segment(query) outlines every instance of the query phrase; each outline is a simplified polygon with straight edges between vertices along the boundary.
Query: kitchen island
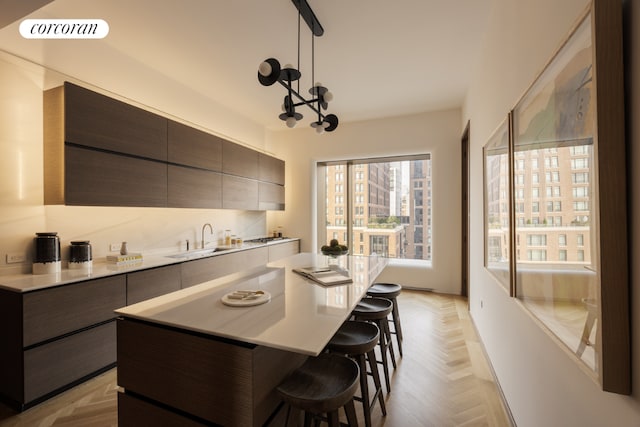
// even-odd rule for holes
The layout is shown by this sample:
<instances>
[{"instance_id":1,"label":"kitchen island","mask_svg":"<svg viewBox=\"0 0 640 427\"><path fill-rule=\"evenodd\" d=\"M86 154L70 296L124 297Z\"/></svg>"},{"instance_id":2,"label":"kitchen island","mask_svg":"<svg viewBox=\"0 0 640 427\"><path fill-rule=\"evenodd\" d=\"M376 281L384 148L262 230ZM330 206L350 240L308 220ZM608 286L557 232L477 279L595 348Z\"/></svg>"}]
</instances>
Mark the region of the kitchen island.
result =
<instances>
[{"instance_id":1,"label":"kitchen island","mask_svg":"<svg viewBox=\"0 0 640 427\"><path fill-rule=\"evenodd\" d=\"M305 253L296 255L243 272L227 276L117 310L118 318L118 385L123 388L119 395L119 425L124 426L154 423L160 421L183 425L221 424L226 425L261 426L269 423L279 404L274 388L288 373L302 364L307 357L319 354L388 262L385 258L350 256L331 258L322 255ZM295 273L291 269L309 266L340 268L349 272L352 283L328 287L317 284ZM238 290L261 291L271 296L266 304L244 307L234 307L223 304L222 297Z\"/></svg>"}]
</instances>

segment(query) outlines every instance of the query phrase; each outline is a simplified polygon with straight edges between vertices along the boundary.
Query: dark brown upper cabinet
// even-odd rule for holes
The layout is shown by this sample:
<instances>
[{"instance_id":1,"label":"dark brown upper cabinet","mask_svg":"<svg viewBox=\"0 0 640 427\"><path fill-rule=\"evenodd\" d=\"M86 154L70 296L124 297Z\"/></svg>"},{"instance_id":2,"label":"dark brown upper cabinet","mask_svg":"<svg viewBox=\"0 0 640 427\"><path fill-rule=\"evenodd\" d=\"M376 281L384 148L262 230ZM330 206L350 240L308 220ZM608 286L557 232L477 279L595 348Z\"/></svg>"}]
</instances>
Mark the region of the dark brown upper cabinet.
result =
<instances>
[{"instance_id":1,"label":"dark brown upper cabinet","mask_svg":"<svg viewBox=\"0 0 640 427\"><path fill-rule=\"evenodd\" d=\"M44 91L44 203L84 206L120 206L266 210L284 210L284 161L275 158L186 125L70 83L66 82L63 86Z\"/></svg>"},{"instance_id":2,"label":"dark brown upper cabinet","mask_svg":"<svg viewBox=\"0 0 640 427\"><path fill-rule=\"evenodd\" d=\"M64 83L64 138L65 142L151 159L167 161L167 119L147 111L67 82Z\"/></svg>"},{"instance_id":3,"label":"dark brown upper cabinet","mask_svg":"<svg viewBox=\"0 0 640 427\"><path fill-rule=\"evenodd\" d=\"M171 120L168 120L168 162L176 164L220 172L222 171L222 148L223 140L216 136L188 126Z\"/></svg>"},{"instance_id":4,"label":"dark brown upper cabinet","mask_svg":"<svg viewBox=\"0 0 640 427\"><path fill-rule=\"evenodd\" d=\"M185 208L209 208L214 209L223 208L222 201L222 173L169 164L168 169L168 207Z\"/></svg>"},{"instance_id":5,"label":"dark brown upper cabinet","mask_svg":"<svg viewBox=\"0 0 640 427\"><path fill-rule=\"evenodd\" d=\"M167 205L167 128L166 119L138 108L66 82L63 86L45 91L43 100L44 106L44 203L84 206L138 206L163 207Z\"/></svg>"},{"instance_id":6,"label":"dark brown upper cabinet","mask_svg":"<svg viewBox=\"0 0 640 427\"><path fill-rule=\"evenodd\" d=\"M223 171L225 174L254 179L258 179L258 152L251 149L229 141L224 141L222 146L223 166Z\"/></svg>"},{"instance_id":7,"label":"dark brown upper cabinet","mask_svg":"<svg viewBox=\"0 0 640 427\"><path fill-rule=\"evenodd\" d=\"M284 185L285 181L285 165L284 161L259 152L258 163L258 168L259 172L258 179L261 181L280 185Z\"/></svg>"},{"instance_id":8,"label":"dark brown upper cabinet","mask_svg":"<svg viewBox=\"0 0 640 427\"><path fill-rule=\"evenodd\" d=\"M65 146L65 182L64 189L66 205L85 206L92 206L163 207L167 206L167 165L159 162L125 156L73 146Z\"/></svg>"},{"instance_id":9,"label":"dark brown upper cabinet","mask_svg":"<svg viewBox=\"0 0 640 427\"><path fill-rule=\"evenodd\" d=\"M258 191L259 181L237 176L224 174L222 183L223 205L222 207L226 209L251 210L259 210L258 199Z\"/></svg>"}]
</instances>

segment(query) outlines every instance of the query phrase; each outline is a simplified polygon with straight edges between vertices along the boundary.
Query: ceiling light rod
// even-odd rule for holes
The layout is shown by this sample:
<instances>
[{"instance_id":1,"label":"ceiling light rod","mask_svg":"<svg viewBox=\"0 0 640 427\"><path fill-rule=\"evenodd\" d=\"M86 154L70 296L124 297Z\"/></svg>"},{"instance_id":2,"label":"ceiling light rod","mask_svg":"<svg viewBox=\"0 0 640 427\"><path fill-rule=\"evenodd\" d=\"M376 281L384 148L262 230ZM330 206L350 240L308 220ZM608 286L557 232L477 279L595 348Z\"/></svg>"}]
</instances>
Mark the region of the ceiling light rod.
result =
<instances>
[{"instance_id":1,"label":"ceiling light rod","mask_svg":"<svg viewBox=\"0 0 640 427\"><path fill-rule=\"evenodd\" d=\"M296 126L297 122L303 118L302 114L295 111L295 107L305 105L318 114L317 121L312 122L311 126L319 133L326 131L330 132L336 129L338 125L338 117L333 114L323 115L322 110L328 109L328 102L332 102L333 96L328 89L317 82L308 90L313 99L307 100L292 87L292 82L298 81L298 87L301 75L300 71L287 64L282 69L278 60L274 58L268 58L259 65L258 72L258 80L264 86L271 86L277 81L288 91L282 106L283 113L278 116L291 128ZM314 45L314 36L320 36L325 32L306 0L291 0L299 12L298 20L302 16L312 32L312 81L314 77L315 60ZM298 21L298 67L300 58L300 26ZM293 95L302 102L295 103L293 99Z\"/></svg>"}]
</instances>

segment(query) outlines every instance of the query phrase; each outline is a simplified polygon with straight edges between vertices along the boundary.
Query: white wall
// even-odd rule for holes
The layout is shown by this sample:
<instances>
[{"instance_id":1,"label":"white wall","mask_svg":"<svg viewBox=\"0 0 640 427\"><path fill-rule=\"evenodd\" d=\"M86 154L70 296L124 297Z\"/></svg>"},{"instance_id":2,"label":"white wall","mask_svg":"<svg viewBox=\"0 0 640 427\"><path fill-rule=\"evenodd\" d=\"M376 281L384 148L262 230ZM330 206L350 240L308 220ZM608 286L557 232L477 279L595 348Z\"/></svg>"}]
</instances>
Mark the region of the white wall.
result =
<instances>
[{"instance_id":1,"label":"white wall","mask_svg":"<svg viewBox=\"0 0 640 427\"><path fill-rule=\"evenodd\" d=\"M301 237L303 251L317 252L319 248L315 232L315 163L319 161L339 160L409 154L431 153L433 161L433 224L433 262L431 268L391 266L384 271L379 280L391 280L407 286L435 289L445 293L460 293L460 142L461 132L459 125L461 119L459 110L453 110L370 121L341 124L335 132L318 135L305 123L293 130L274 131L267 134L267 148L286 161L286 212L268 213L268 229L283 225L286 234Z\"/></svg>"},{"instance_id":2,"label":"white wall","mask_svg":"<svg viewBox=\"0 0 640 427\"><path fill-rule=\"evenodd\" d=\"M633 352L633 396L624 396L603 392L557 344L553 342L484 269L482 257L473 255L483 253L482 146L548 60L586 6L587 0L524 0L516 2L509 0L494 0L490 26L481 61L474 70L474 78L465 103L462 124L471 119L471 231L470 306L471 312L518 427L561 426L640 426L640 292L632 292ZM633 66L627 72L629 76L640 76L640 4L636 1L627 1L627 15L634 28L632 36L627 38ZM631 125L632 134L628 139L631 149L631 159L639 160L640 126L637 119ZM639 198L633 189L640 184L640 168L634 167L631 176L631 218L640 205ZM640 114L640 84L636 78L628 118L632 119ZM632 226L631 245L632 250L631 265L637 265L640 259L637 249L640 239L638 227ZM632 279L632 289L639 289L640 278L635 274Z\"/></svg>"},{"instance_id":3,"label":"white wall","mask_svg":"<svg viewBox=\"0 0 640 427\"><path fill-rule=\"evenodd\" d=\"M34 233L42 231L58 231L63 249L63 260L68 259L67 250L70 240L91 240L95 260L109 253L109 244L127 240L130 250L146 253L176 251L185 248L185 240L189 239L193 248L196 240L200 240L202 224L210 222L216 230L216 238L220 239L222 230L229 229L242 237L256 237L266 234L266 213L256 211L185 209L81 207L43 206L43 173L42 90L61 81L61 76L3 53L0 57L0 275L31 272L31 265ZM173 115L206 128L215 124L198 115L201 100L184 95L173 103ZM250 139L260 149L264 143L259 133L245 133L254 126L249 122L242 124L242 118L236 116L233 122L240 131L236 134ZM171 91L151 91L145 102L156 99L151 105L170 104ZM5 254L24 254L27 258L25 263L7 265Z\"/></svg>"}]
</instances>

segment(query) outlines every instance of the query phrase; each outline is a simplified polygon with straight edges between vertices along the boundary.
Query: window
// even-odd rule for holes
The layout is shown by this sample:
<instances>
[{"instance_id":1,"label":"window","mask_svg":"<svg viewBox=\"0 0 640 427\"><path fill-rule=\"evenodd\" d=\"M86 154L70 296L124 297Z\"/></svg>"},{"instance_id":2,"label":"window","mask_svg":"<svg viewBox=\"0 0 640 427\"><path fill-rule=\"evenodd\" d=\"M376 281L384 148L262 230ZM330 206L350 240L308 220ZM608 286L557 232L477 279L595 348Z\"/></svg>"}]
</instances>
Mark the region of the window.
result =
<instances>
[{"instance_id":1,"label":"window","mask_svg":"<svg viewBox=\"0 0 640 427\"><path fill-rule=\"evenodd\" d=\"M561 249L560 251L559 249L559 255L558 257L559 261L567 261L567 252L565 249Z\"/></svg>"},{"instance_id":2,"label":"window","mask_svg":"<svg viewBox=\"0 0 640 427\"><path fill-rule=\"evenodd\" d=\"M576 184L576 183L580 184L581 183L588 183L589 181L587 172L581 172L577 173L572 173L572 183Z\"/></svg>"},{"instance_id":3,"label":"window","mask_svg":"<svg viewBox=\"0 0 640 427\"><path fill-rule=\"evenodd\" d=\"M546 246L547 242L547 238L546 234L531 234L527 235L527 245L530 246Z\"/></svg>"},{"instance_id":4,"label":"window","mask_svg":"<svg viewBox=\"0 0 640 427\"><path fill-rule=\"evenodd\" d=\"M547 257L547 255L546 250L536 249L534 250L527 250L527 259L530 261L546 261Z\"/></svg>"},{"instance_id":5,"label":"window","mask_svg":"<svg viewBox=\"0 0 640 427\"><path fill-rule=\"evenodd\" d=\"M583 197L588 197L588 188L586 187L574 187L573 190L573 197L580 198L580 197L585 198Z\"/></svg>"},{"instance_id":6,"label":"window","mask_svg":"<svg viewBox=\"0 0 640 427\"><path fill-rule=\"evenodd\" d=\"M577 234L577 245L580 246L584 246L584 235L582 234Z\"/></svg>"},{"instance_id":7,"label":"window","mask_svg":"<svg viewBox=\"0 0 640 427\"><path fill-rule=\"evenodd\" d=\"M573 204L574 211L589 211L589 203L586 201L574 201Z\"/></svg>"},{"instance_id":8,"label":"window","mask_svg":"<svg viewBox=\"0 0 640 427\"><path fill-rule=\"evenodd\" d=\"M560 234L558 237L559 246L566 246L567 244L567 235L565 234Z\"/></svg>"},{"instance_id":9,"label":"window","mask_svg":"<svg viewBox=\"0 0 640 427\"><path fill-rule=\"evenodd\" d=\"M588 158L584 157L586 158L579 158L571 159L571 169L575 170L576 169L585 169L589 168L589 165Z\"/></svg>"},{"instance_id":10,"label":"window","mask_svg":"<svg viewBox=\"0 0 640 427\"><path fill-rule=\"evenodd\" d=\"M429 155L420 155L372 160L346 160L342 162L322 163L318 164L318 182L328 182L324 187L325 196L319 198L318 211L326 216L325 227L319 231L319 241L328 243L331 236L338 232L341 236L338 240L353 249L352 253L367 255L375 254L392 258L419 259L430 261L432 252L431 243L428 237L431 233L433 200L431 194L432 183L431 172L431 159ZM348 185L338 182L339 173L355 177ZM336 182L329 183L325 177L336 177ZM340 189L344 193L336 194Z\"/></svg>"}]
</instances>

